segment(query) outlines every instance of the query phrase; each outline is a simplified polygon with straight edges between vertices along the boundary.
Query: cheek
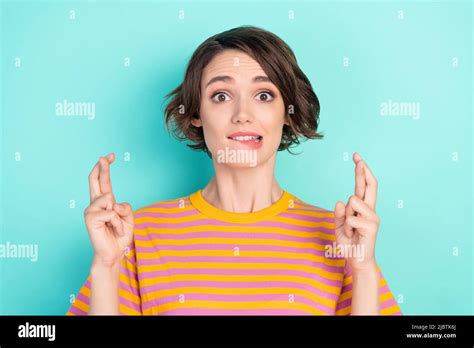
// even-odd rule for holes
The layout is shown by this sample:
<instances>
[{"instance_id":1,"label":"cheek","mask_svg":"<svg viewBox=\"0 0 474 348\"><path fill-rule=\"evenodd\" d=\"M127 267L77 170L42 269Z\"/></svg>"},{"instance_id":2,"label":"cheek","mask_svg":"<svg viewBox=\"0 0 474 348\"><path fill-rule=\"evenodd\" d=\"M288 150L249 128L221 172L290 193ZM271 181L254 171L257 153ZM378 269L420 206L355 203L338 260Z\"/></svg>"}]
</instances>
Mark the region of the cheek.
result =
<instances>
[{"instance_id":1,"label":"cheek","mask_svg":"<svg viewBox=\"0 0 474 348\"><path fill-rule=\"evenodd\" d=\"M220 147L224 140L223 135L228 130L226 129L227 123L225 117L222 117L222 115L212 110L209 110L205 113L201 113L201 117L203 130L206 144L210 150L211 150L217 147Z\"/></svg>"},{"instance_id":2,"label":"cheek","mask_svg":"<svg viewBox=\"0 0 474 348\"><path fill-rule=\"evenodd\" d=\"M212 120L212 122L217 121L225 116L228 111L227 111L225 106L216 104L210 100L208 99L204 99L206 100L201 100L200 110L200 114L202 118L207 118L209 121Z\"/></svg>"},{"instance_id":3,"label":"cheek","mask_svg":"<svg viewBox=\"0 0 474 348\"><path fill-rule=\"evenodd\" d=\"M232 110L230 105L217 105L211 101L207 100L201 102L200 113L203 124L203 127L207 128L207 133L211 133L222 132L226 130L226 127L228 127L232 116Z\"/></svg>"},{"instance_id":4,"label":"cheek","mask_svg":"<svg viewBox=\"0 0 474 348\"><path fill-rule=\"evenodd\" d=\"M267 144L269 145L268 150L273 152L278 148L281 142L285 117L285 112L284 104L280 103L272 106L271 111L265 114L269 117L265 117L263 124L262 124L265 129L265 131L269 136Z\"/></svg>"},{"instance_id":5,"label":"cheek","mask_svg":"<svg viewBox=\"0 0 474 348\"><path fill-rule=\"evenodd\" d=\"M265 125L265 128L271 131L272 134L277 134L281 133L284 125L285 119L285 109L283 103L276 104L269 106L265 113L266 117L262 120Z\"/></svg>"}]
</instances>

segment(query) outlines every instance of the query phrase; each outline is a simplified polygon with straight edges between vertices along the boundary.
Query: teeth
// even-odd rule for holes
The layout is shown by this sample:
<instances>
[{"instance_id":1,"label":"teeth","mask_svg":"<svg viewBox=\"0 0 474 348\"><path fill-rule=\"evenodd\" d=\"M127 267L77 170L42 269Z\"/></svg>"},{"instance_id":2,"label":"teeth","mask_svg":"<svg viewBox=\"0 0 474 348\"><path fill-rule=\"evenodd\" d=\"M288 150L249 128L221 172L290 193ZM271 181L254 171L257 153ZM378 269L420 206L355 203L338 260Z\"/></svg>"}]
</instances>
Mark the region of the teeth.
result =
<instances>
[{"instance_id":1,"label":"teeth","mask_svg":"<svg viewBox=\"0 0 474 348\"><path fill-rule=\"evenodd\" d=\"M257 136L235 136L237 137L232 137L233 140L242 141L257 140L260 138Z\"/></svg>"}]
</instances>

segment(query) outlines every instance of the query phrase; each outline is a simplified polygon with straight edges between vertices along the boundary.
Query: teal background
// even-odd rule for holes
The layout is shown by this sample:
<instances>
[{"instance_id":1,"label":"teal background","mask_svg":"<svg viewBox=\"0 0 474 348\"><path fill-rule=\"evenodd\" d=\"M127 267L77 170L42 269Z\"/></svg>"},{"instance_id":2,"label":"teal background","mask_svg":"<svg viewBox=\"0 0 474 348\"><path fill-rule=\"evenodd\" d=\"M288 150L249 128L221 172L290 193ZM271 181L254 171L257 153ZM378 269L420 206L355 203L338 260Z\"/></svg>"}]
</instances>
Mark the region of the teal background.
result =
<instances>
[{"instance_id":1,"label":"teal background","mask_svg":"<svg viewBox=\"0 0 474 348\"><path fill-rule=\"evenodd\" d=\"M88 274L93 253L83 219L83 209L89 204L87 176L99 156L114 151L118 158L112 169L112 181L118 201L129 201L135 209L156 201L178 197L204 187L214 172L208 156L193 151L167 134L163 120L163 96L181 82L187 61L198 44L213 34L244 24L256 25L278 34L292 47L303 70L310 79L321 103L321 129L326 139L305 142L296 150L301 155L278 153L277 176L282 187L311 204L332 210L337 200L346 201L355 188L351 153L358 150L367 161L379 182L377 211L381 219L377 248L378 261L404 314L473 314L472 94L472 5L471 1L417 2L238 1L232 2L194 1L101 2L97 1L62 2L56 1L24 2L3 1L1 7L1 113L1 243L38 244L39 256L37 263L24 259L0 259L0 314L65 314L70 305L70 295L76 295ZM96 119L55 116L55 103L62 100L96 102ZM421 103L421 119L380 116L380 103L389 100ZM14 67L15 57L21 57L21 68ZM69 10L76 10L76 20L69 19ZM124 67L124 57L131 57L131 66ZM452 152L458 152L459 161L452 161ZM21 152L21 161L15 161L15 152ZM453 56L458 58L459 66L453 67ZM289 19L288 10L294 10L294 19ZM398 19L398 10L403 10L404 18ZM343 64L344 57L349 58L349 67ZM179 18L179 10L184 10L184 19ZM131 161L123 161L128 151ZM70 200L75 200L75 208L70 208ZM458 248L458 256L453 255L453 248Z\"/></svg>"}]
</instances>

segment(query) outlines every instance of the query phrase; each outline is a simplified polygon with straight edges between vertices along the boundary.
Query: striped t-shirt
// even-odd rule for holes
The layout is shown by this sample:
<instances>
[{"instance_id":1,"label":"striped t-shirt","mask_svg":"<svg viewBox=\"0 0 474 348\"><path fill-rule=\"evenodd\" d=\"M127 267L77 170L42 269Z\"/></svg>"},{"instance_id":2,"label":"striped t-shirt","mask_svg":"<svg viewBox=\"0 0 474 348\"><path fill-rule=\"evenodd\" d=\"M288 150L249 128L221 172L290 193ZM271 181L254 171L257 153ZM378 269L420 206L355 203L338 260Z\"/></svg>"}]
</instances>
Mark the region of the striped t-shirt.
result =
<instances>
[{"instance_id":1,"label":"striped t-shirt","mask_svg":"<svg viewBox=\"0 0 474 348\"><path fill-rule=\"evenodd\" d=\"M134 211L135 223L133 240L128 255L124 257L121 263L119 293L119 311L121 315L349 315L351 311L352 278L344 258L325 257L325 245L332 245L335 240L334 212L305 203L285 190L280 199L265 209L249 213L233 213L216 208L205 200L200 190L188 196L155 203ZM383 315L397 315L401 312L379 268L380 277L379 288L380 309ZM83 315L89 312L90 279L89 275L66 315Z\"/></svg>"}]
</instances>

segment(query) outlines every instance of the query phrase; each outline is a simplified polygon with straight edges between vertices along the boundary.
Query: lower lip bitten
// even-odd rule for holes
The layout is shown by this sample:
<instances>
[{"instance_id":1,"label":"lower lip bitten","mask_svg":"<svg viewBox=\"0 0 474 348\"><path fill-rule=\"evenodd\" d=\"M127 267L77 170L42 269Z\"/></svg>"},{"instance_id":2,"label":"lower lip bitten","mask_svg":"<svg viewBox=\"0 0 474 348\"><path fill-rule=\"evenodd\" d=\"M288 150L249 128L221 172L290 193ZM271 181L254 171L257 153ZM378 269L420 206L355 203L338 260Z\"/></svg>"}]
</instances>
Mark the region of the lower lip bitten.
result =
<instances>
[{"instance_id":1,"label":"lower lip bitten","mask_svg":"<svg viewBox=\"0 0 474 348\"><path fill-rule=\"evenodd\" d=\"M253 149L257 149L261 147L263 142L263 137L261 137L257 139L243 140L239 140L231 138L227 138L229 139L243 144Z\"/></svg>"}]
</instances>

